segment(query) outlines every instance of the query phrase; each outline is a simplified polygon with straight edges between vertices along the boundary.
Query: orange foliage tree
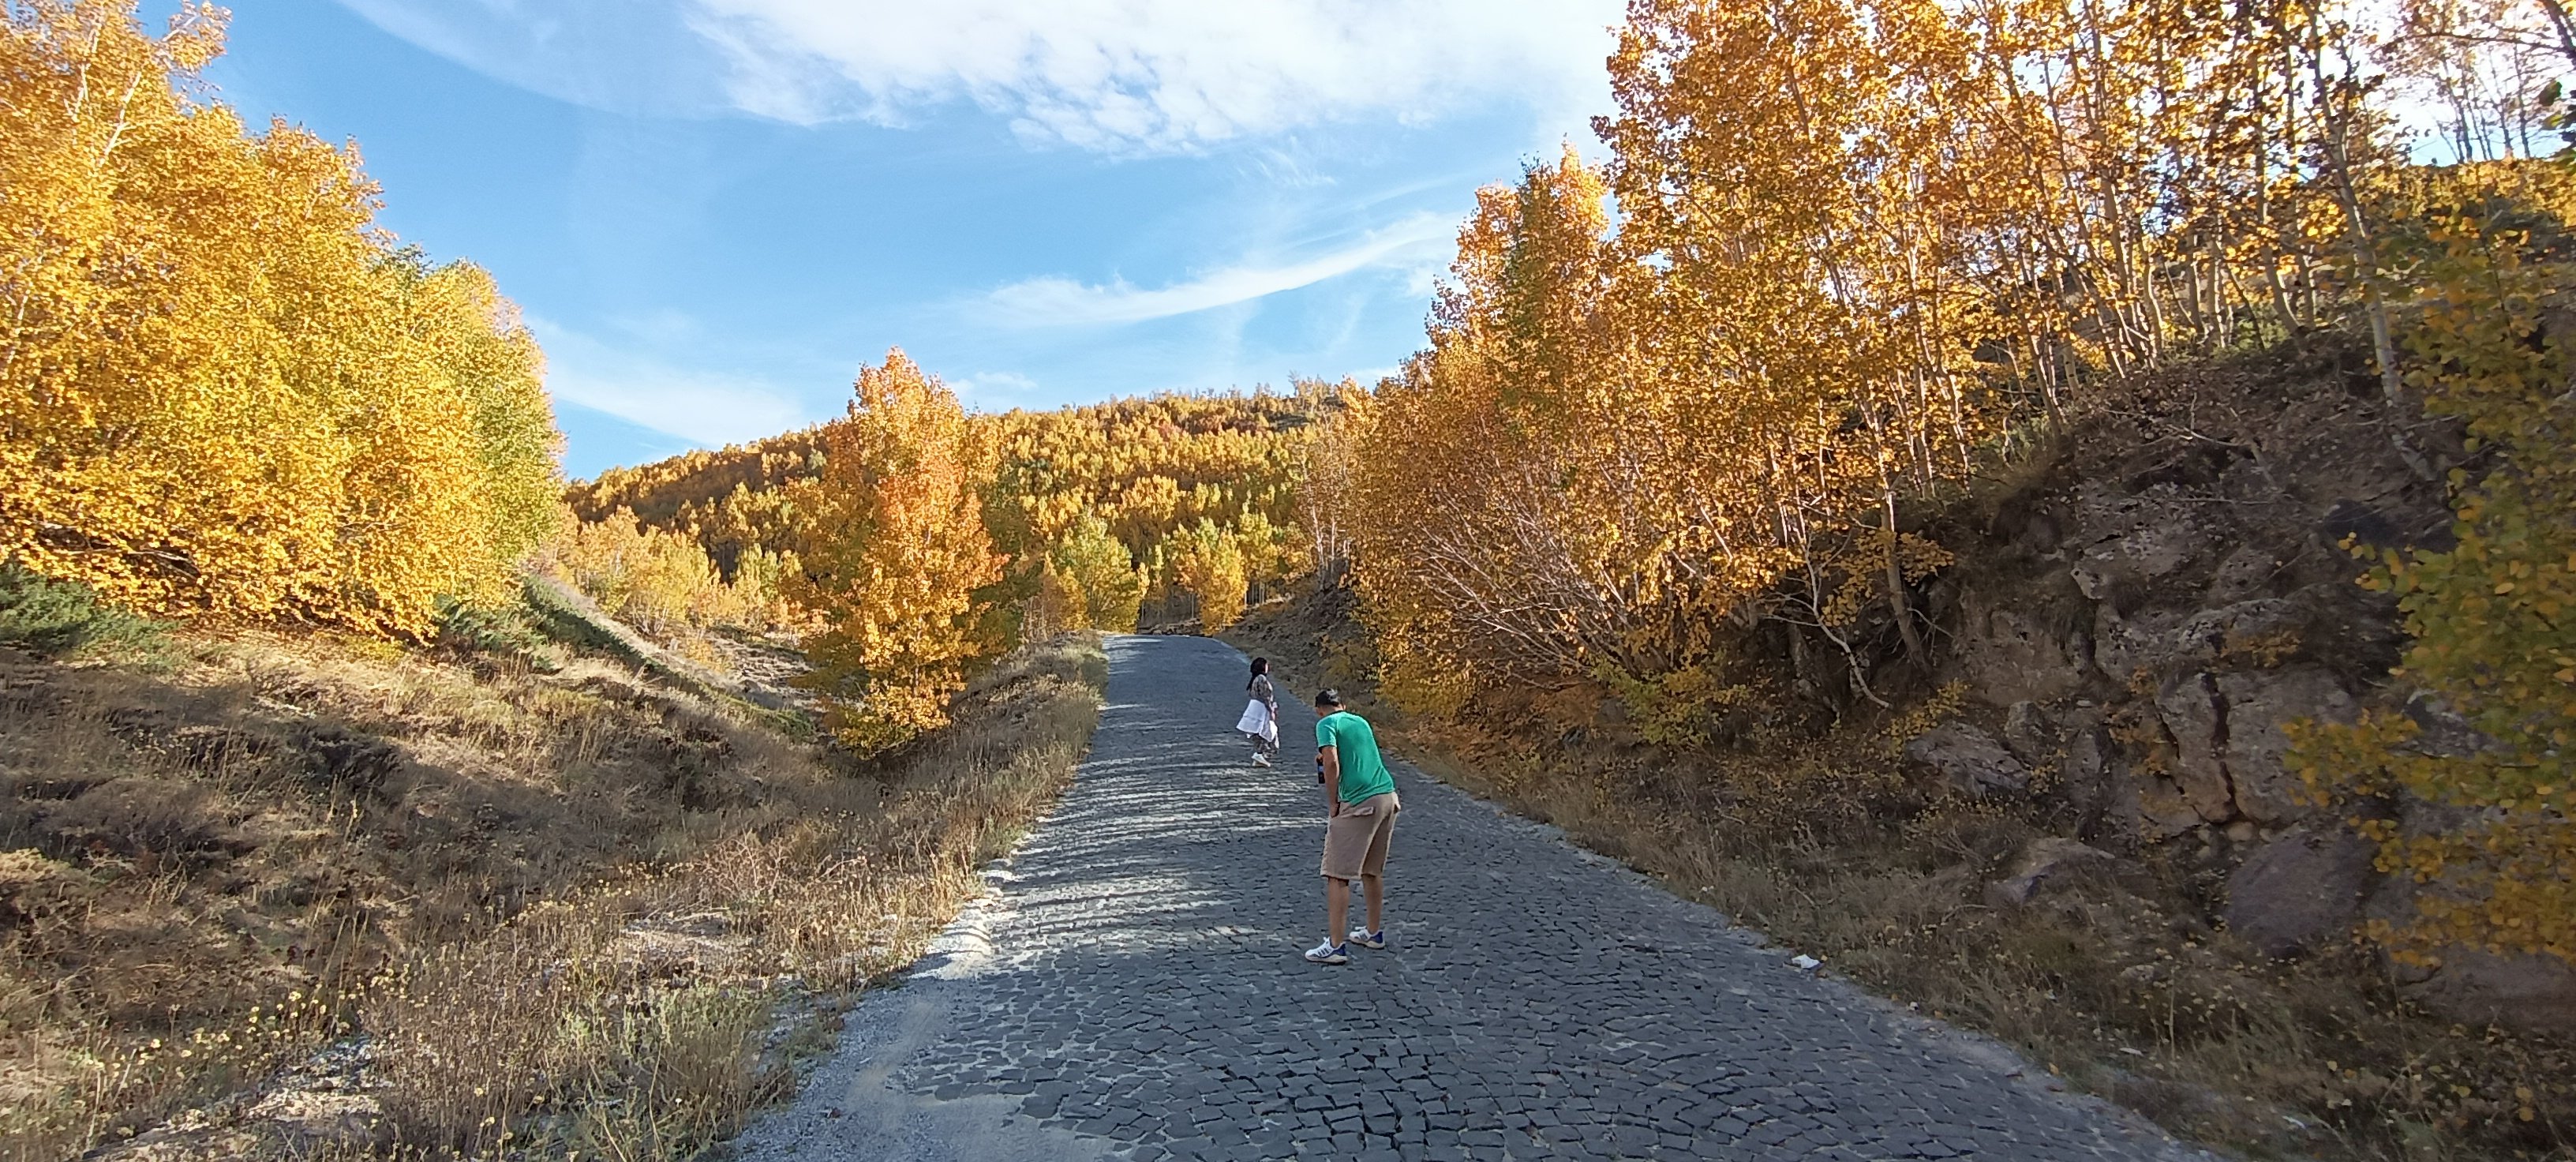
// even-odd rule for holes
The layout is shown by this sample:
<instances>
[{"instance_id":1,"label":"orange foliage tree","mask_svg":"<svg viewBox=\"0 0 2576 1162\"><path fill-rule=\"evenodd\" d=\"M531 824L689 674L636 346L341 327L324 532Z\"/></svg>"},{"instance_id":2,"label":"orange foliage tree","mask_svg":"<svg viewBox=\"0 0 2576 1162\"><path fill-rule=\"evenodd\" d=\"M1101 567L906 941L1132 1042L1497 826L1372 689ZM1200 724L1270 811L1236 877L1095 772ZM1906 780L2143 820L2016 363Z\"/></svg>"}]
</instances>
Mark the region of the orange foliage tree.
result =
<instances>
[{"instance_id":1,"label":"orange foliage tree","mask_svg":"<svg viewBox=\"0 0 2576 1162\"><path fill-rule=\"evenodd\" d=\"M845 742L861 750L879 750L946 722L946 701L964 685L968 668L998 648L977 631L988 600L978 592L1000 580L1002 562L982 522L980 499L989 465L969 433L967 417L953 394L897 349L879 366L862 369L846 420L827 428L827 454L797 597L826 627L806 640L816 686L840 700L832 723Z\"/></svg>"}]
</instances>

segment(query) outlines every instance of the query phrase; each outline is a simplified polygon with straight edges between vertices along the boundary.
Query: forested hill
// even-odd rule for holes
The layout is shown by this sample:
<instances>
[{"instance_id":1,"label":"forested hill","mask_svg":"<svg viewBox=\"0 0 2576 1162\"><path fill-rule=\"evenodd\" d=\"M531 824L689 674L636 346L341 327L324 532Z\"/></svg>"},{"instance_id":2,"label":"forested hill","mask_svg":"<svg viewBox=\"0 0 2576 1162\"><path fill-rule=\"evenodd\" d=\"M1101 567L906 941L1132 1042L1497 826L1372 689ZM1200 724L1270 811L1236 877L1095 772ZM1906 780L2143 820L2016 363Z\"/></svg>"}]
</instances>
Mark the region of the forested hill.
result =
<instances>
[{"instance_id":1,"label":"forested hill","mask_svg":"<svg viewBox=\"0 0 2576 1162\"><path fill-rule=\"evenodd\" d=\"M566 502L579 519L596 520L624 508L646 523L660 527L685 527L696 522L688 514L710 511L737 490L757 493L783 490L792 483L819 475L823 462L822 437L818 426L712 451L698 450L639 466L611 468L590 481L574 481L566 491Z\"/></svg>"},{"instance_id":2,"label":"forested hill","mask_svg":"<svg viewBox=\"0 0 2576 1162\"><path fill-rule=\"evenodd\" d=\"M1296 488L1314 432L1360 396L1358 385L1309 382L1288 393L1161 394L1046 411L1017 410L964 417L964 437L975 465L974 501L996 550L1012 561L998 585L1010 633L1029 631L1022 614L1033 612L1040 625L1131 629L1142 614L1228 621L1246 598L1307 570L1315 554L1298 513ZM679 616L708 625L789 619L780 588L809 555L835 439L847 438L852 420L842 420L751 443L606 472L567 489L567 505L578 522L554 553L556 562L614 608L696 610Z\"/></svg>"}]
</instances>

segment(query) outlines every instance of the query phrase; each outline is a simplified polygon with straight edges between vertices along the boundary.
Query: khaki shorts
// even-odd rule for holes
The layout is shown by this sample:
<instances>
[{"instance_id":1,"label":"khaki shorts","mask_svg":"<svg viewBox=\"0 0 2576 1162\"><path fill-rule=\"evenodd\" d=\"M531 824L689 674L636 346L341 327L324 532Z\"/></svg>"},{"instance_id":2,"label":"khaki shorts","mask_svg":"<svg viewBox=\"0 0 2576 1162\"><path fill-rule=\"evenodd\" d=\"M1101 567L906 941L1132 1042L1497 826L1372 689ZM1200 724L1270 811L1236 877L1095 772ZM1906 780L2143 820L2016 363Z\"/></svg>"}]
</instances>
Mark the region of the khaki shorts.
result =
<instances>
[{"instance_id":1,"label":"khaki shorts","mask_svg":"<svg viewBox=\"0 0 2576 1162\"><path fill-rule=\"evenodd\" d=\"M1334 879L1347 880L1383 874L1400 803L1395 793L1384 793L1355 804L1346 804L1328 822L1321 874Z\"/></svg>"}]
</instances>

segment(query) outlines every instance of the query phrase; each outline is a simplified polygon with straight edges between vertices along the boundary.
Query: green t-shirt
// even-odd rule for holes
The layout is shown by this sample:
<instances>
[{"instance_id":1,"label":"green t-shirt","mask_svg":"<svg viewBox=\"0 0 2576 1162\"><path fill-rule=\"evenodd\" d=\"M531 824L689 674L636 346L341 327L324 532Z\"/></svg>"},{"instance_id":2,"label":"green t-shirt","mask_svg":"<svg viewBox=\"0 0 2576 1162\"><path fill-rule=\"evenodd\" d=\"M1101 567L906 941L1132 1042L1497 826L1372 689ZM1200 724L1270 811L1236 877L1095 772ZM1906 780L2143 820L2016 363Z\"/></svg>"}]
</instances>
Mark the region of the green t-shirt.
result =
<instances>
[{"instance_id":1,"label":"green t-shirt","mask_svg":"<svg viewBox=\"0 0 2576 1162\"><path fill-rule=\"evenodd\" d=\"M1394 783L1383 761L1370 723L1356 715L1343 710L1321 718L1315 727L1318 748L1332 747L1337 749L1339 764L1339 797L1343 803L1357 804L1379 794L1393 793Z\"/></svg>"}]
</instances>

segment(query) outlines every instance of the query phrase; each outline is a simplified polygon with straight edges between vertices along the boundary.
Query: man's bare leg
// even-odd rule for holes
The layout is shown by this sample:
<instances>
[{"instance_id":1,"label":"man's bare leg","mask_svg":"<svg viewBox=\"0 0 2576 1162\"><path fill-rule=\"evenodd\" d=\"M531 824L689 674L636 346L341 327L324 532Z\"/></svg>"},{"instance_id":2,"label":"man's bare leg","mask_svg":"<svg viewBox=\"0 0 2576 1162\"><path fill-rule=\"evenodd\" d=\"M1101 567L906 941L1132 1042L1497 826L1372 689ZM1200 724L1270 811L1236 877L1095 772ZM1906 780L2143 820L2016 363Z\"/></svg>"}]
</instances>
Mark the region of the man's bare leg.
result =
<instances>
[{"instance_id":1,"label":"man's bare leg","mask_svg":"<svg viewBox=\"0 0 2576 1162\"><path fill-rule=\"evenodd\" d=\"M1328 920L1326 944L1330 946L1339 946L1346 942L1346 927L1350 890L1349 881L1327 876L1324 879Z\"/></svg>"},{"instance_id":2,"label":"man's bare leg","mask_svg":"<svg viewBox=\"0 0 2576 1162\"><path fill-rule=\"evenodd\" d=\"M1368 920L1367 930L1373 935L1383 931L1383 876L1364 873L1361 878Z\"/></svg>"}]
</instances>

